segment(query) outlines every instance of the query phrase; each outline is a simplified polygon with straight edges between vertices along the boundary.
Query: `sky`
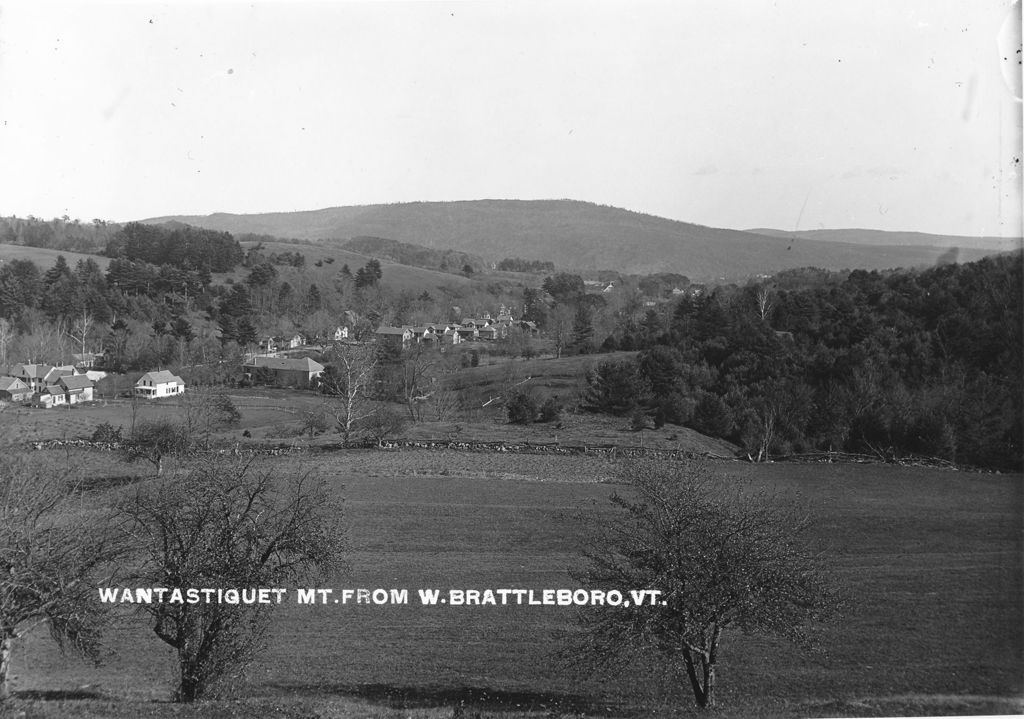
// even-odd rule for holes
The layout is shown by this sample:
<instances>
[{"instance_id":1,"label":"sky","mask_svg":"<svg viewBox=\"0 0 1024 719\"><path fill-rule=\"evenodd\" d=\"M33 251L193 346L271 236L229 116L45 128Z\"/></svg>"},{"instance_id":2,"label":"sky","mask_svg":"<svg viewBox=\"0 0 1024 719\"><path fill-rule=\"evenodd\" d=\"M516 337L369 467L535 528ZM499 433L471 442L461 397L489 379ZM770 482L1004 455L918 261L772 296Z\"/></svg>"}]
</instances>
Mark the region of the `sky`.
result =
<instances>
[{"instance_id":1,"label":"sky","mask_svg":"<svg viewBox=\"0 0 1024 719\"><path fill-rule=\"evenodd\" d=\"M122 221L174 214L278 212L375 203L486 199L578 199L715 227L797 230L854 227L947 234L1020 236L1021 227L1020 5L1004 0L796 0L550 1L156 2L0 2L0 214Z\"/></svg>"}]
</instances>

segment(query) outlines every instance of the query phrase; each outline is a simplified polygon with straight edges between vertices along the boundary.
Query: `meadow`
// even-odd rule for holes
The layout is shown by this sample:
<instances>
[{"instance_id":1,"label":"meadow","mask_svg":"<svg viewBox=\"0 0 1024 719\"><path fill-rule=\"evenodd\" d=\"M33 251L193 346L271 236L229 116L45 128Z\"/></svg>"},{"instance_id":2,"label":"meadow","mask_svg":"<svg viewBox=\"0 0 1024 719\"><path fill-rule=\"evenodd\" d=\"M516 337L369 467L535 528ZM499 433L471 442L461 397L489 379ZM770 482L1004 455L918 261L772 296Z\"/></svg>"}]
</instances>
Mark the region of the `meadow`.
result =
<instances>
[{"instance_id":1,"label":"meadow","mask_svg":"<svg viewBox=\"0 0 1024 719\"><path fill-rule=\"evenodd\" d=\"M323 472L346 502L351 544L348 570L316 586L410 589L410 605L283 605L275 614L269 641L232 697L187 708L167 703L175 681L171 654L138 618L120 614L108 636L110 652L99 668L58 652L43 632L36 632L15 650L13 708L26 716L127 717L299 716L304 717L450 717L459 715L507 718L571 716L595 717L688 716L695 713L683 686L655 661L607 677L575 676L555 660L559 632L571 624L573 609L554 607L423 607L416 599L417 588L571 587L567 571L577 564L589 527L610 512L609 494L629 490L617 483L622 466L589 457L483 455L445 451L384 452L351 450L266 460ZM821 650L810 654L774 640L731 633L722 642L719 716L872 716L1011 713L1022 711L1021 476L877 465L808 465L713 462L709 466L717 480L748 492L762 488L805 503L816 521L815 535L847 605L842 615L824 628ZM82 467L95 474L126 472L110 454L79 450L37 453L38 459ZM93 491L96 504L110 504L126 487Z\"/></svg>"}]
</instances>

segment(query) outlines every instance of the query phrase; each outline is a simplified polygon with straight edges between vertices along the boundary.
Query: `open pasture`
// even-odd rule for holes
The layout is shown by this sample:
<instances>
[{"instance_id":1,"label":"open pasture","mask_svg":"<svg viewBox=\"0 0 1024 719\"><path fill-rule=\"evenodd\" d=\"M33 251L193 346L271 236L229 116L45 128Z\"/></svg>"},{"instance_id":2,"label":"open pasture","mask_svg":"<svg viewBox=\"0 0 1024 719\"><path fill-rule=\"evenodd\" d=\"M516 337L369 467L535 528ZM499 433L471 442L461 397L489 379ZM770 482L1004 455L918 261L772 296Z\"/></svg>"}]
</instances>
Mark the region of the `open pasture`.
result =
<instances>
[{"instance_id":1,"label":"open pasture","mask_svg":"<svg viewBox=\"0 0 1024 719\"><path fill-rule=\"evenodd\" d=\"M91 259L105 272L111 259L100 255L87 254L5 243L0 243L0 262L12 260L28 260L34 262L44 271L55 264L59 255L63 255L69 266L74 268L77 262Z\"/></svg>"},{"instance_id":2,"label":"open pasture","mask_svg":"<svg viewBox=\"0 0 1024 719\"><path fill-rule=\"evenodd\" d=\"M410 605L283 605L274 617L271 639L239 691L243 701L180 709L163 705L173 686L171 655L141 623L120 617L109 636L113 655L99 668L59 655L42 632L30 637L15 655L14 686L24 705L43 716L237 716L278 712L285 716L380 717L449 717L458 703L493 717L690 715L684 687L664 683L665 669L653 663L606 678L571 676L553 659L558 631L568 626L573 610L555 607L423 607L415 589L523 587L537 589L571 586L566 570L577 564L587 522L600 522L608 495L622 486L582 480L613 478L617 468L588 466L571 478L567 465L585 458L545 457L526 467L524 457L493 455L474 477L470 454L406 452L425 461L417 474L390 463L395 454L353 451L302 457L298 466L325 472L346 500L352 549L349 570L316 586L410 589ZM1021 609L1021 477L885 466L714 463L712 469L722 482L801 497L817 520L816 534L847 604L844 614L825 628L822 652L807 654L773 640L727 633L722 644L720 716L849 716L1020 712L1022 662ZM33 697L93 697L57 702Z\"/></svg>"}]
</instances>

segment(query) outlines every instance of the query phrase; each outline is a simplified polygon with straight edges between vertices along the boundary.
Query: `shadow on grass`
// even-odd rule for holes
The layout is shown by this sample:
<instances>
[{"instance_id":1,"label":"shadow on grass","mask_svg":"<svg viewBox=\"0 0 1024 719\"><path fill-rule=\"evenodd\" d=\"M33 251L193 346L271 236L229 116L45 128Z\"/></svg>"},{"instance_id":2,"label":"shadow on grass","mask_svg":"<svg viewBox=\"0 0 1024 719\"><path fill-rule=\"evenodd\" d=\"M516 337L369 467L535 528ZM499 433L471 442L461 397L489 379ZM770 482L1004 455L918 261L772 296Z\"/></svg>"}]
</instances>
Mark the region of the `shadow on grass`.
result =
<instances>
[{"instance_id":1,"label":"shadow on grass","mask_svg":"<svg viewBox=\"0 0 1024 719\"><path fill-rule=\"evenodd\" d=\"M459 705L480 710L545 711L564 713L602 714L608 711L610 706L581 695L546 692L517 691L501 690L479 687L403 686L384 684L328 685L316 684L273 684L276 689L287 692L329 694L364 700L394 708L433 708Z\"/></svg>"},{"instance_id":2,"label":"shadow on grass","mask_svg":"<svg viewBox=\"0 0 1024 719\"><path fill-rule=\"evenodd\" d=\"M70 690L34 690L16 691L12 693L13 697L21 700L38 701L63 701L86 700L105 699L104 695L100 692L88 689L72 689Z\"/></svg>"},{"instance_id":3,"label":"shadow on grass","mask_svg":"<svg viewBox=\"0 0 1024 719\"><path fill-rule=\"evenodd\" d=\"M84 479L78 484L78 489L84 492L88 492L111 489L135 484L147 479L147 477L136 475L121 475L119 476L114 476L92 477Z\"/></svg>"}]
</instances>

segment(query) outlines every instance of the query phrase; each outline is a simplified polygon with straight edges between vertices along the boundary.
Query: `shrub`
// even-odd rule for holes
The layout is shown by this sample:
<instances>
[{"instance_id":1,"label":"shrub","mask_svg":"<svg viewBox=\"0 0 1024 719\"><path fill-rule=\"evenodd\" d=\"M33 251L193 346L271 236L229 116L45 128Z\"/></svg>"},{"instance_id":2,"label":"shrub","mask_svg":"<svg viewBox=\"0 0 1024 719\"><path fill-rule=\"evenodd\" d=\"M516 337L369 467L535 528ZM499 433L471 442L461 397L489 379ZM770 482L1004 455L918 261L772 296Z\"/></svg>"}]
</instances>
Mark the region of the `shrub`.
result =
<instances>
[{"instance_id":1,"label":"shrub","mask_svg":"<svg viewBox=\"0 0 1024 719\"><path fill-rule=\"evenodd\" d=\"M97 443L112 444L122 442L122 434L123 426L114 427L109 423L105 422L97 426L91 437L91 441Z\"/></svg>"},{"instance_id":2,"label":"shrub","mask_svg":"<svg viewBox=\"0 0 1024 719\"><path fill-rule=\"evenodd\" d=\"M556 421L560 418L563 407L560 401L555 397L548 397L543 403L540 408L540 421L546 423Z\"/></svg>"},{"instance_id":3,"label":"shrub","mask_svg":"<svg viewBox=\"0 0 1024 719\"><path fill-rule=\"evenodd\" d=\"M536 403L533 398L526 394L521 392L514 392L506 402L506 408L510 424L531 424L536 418L538 409Z\"/></svg>"}]
</instances>

